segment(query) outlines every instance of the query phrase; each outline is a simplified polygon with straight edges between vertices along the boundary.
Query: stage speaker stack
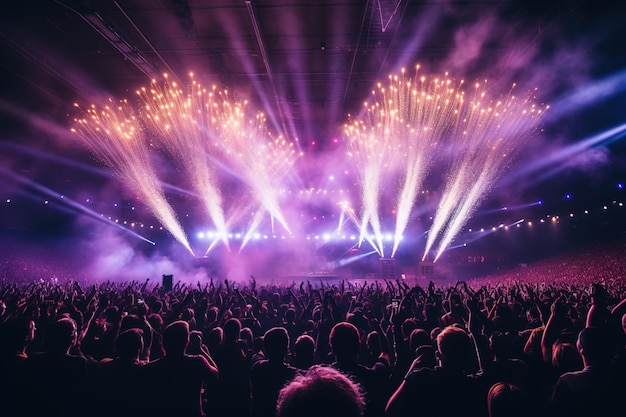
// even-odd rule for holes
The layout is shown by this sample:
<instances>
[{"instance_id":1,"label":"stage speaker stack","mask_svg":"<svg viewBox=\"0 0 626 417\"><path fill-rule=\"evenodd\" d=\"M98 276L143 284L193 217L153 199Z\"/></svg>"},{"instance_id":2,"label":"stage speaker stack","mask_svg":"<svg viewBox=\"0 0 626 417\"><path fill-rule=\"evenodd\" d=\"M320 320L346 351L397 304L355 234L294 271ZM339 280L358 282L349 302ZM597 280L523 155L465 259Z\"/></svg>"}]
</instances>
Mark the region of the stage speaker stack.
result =
<instances>
[{"instance_id":1,"label":"stage speaker stack","mask_svg":"<svg viewBox=\"0 0 626 417\"><path fill-rule=\"evenodd\" d=\"M168 292L172 290L173 286L173 275L171 274L168 275L164 274L162 276L162 284L165 291L166 292Z\"/></svg>"},{"instance_id":2,"label":"stage speaker stack","mask_svg":"<svg viewBox=\"0 0 626 417\"><path fill-rule=\"evenodd\" d=\"M380 258L380 264L379 275L380 279L387 280L396 280L396 262L395 258Z\"/></svg>"}]
</instances>

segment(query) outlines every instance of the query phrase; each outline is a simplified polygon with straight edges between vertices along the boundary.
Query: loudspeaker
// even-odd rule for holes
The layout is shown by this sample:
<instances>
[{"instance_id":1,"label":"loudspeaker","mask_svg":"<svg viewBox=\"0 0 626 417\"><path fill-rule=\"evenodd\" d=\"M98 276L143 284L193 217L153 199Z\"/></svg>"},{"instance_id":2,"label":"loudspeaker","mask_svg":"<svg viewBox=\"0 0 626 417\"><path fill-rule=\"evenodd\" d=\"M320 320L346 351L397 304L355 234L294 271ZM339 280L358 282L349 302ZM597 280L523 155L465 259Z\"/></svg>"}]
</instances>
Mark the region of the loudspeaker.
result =
<instances>
[{"instance_id":1,"label":"loudspeaker","mask_svg":"<svg viewBox=\"0 0 626 417\"><path fill-rule=\"evenodd\" d=\"M164 274L162 276L162 282L165 292L168 292L172 290L173 286L173 275L171 274L168 275Z\"/></svg>"}]
</instances>

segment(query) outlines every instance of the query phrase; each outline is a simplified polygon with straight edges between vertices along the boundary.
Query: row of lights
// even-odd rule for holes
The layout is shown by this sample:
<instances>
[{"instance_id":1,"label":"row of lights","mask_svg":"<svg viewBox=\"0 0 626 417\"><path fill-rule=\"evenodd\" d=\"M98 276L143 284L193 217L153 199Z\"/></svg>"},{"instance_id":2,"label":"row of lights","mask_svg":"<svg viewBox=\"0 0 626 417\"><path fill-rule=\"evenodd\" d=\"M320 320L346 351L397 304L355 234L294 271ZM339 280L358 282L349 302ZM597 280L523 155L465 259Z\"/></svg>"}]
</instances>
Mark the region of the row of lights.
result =
<instances>
[{"instance_id":1,"label":"row of lights","mask_svg":"<svg viewBox=\"0 0 626 417\"><path fill-rule=\"evenodd\" d=\"M355 241L359 238L356 234L344 235L346 234L339 235L335 233L324 233L322 234L306 235L304 239L317 241L346 240ZM295 235L288 236L282 235L279 236L274 234L271 235L259 233L255 233L251 236L251 240L260 240L277 239L286 240L287 238L296 239ZM201 240L205 239L212 240L217 240L223 237L223 235L217 232L210 231L206 232L197 232L197 238ZM227 235L228 239L233 239L240 240L246 235L242 233L229 233ZM387 233L383 235L383 240L387 242L392 242L394 238L392 233ZM368 237L374 241L375 237L373 234Z\"/></svg>"},{"instance_id":2,"label":"row of lights","mask_svg":"<svg viewBox=\"0 0 626 417\"><path fill-rule=\"evenodd\" d=\"M305 240L320 240L324 241L339 240L346 240L355 241L359 238L353 234L349 235L333 233L325 233L323 234L307 235ZM108 220L131 227L147 228L153 230L164 230L163 226L146 225L140 222L135 222L117 219L101 214L102 217L108 218ZM284 240L288 237L283 235L279 236L274 234L271 235L258 233L254 233L251 237L252 240L259 240L278 239ZM197 239L217 239L221 236L216 232L206 231L208 232L197 232ZM536 222L543 223L550 222L555 223L559 223L562 218L558 215L553 215L547 214L545 218L541 218ZM499 224L501 225L491 227L490 229L493 233L499 229L508 230L512 225ZM394 235L391 233L386 233L382 235L383 241L390 242L394 241ZM228 233L228 239L240 239L245 235L242 233ZM522 220L513 225L517 228L521 228L521 223L526 223L530 228L535 224L531 221L524 221ZM614 200L610 204L614 206L623 207L625 203ZM489 230L489 228L482 228L477 230L482 233ZM609 209L608 204L601 207L605 211ZM569 213L569 218L575 218L575 213ZM616 186L622 190L624 185L620 183ZM11 203L13 199L7 198L5 203ZM565 198L569 200L572 196L566 193ZM589 215L589 210L584 210L583 215ZM113 203L113 207L119 207L120 203ZM368 237L373 240L376 238L373 234ZM49 200L44 200L44 204L49 204ZM467 232L473 232L473 228L469 228ZM91 199L87 198L85 202L90 203ZM131 206L130 209L135 211L135 206ZM59 198L64 199L65 195L60 195ZM502 210L507 210L507 207L503 207ZM541 200L537 204L542 205ZM291 238L296 238L292 234Z\"/></svg>"}]
</instances>

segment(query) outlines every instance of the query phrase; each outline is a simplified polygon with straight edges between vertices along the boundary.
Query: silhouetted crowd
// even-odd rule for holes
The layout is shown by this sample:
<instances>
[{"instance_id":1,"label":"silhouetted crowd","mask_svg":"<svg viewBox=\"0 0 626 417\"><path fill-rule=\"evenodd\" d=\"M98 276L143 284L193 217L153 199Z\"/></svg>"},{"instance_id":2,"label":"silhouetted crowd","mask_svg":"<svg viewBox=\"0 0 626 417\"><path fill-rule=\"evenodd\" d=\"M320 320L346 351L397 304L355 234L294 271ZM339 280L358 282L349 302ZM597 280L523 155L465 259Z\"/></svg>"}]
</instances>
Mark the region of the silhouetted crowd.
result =
<instances>
[{"instance_id":1,"label":"silhouetted crowd","mask_svg":"<svg viewBox=\"0 0 626 417\"><path fill-rule=\"evenodd\" d=\"M279 285L259 285L252 276L247 282L213 281L191 285L178 282L170 289L150 281L89 283L61 282L3 283L0 289L0 414L4 416L142 416L277 417L478 416L587 416L624 415L621 397L626 390L626 282L620 273L605 280L581 274L557 279L490 279L452 284L391 280L368 282L296 282Z\"/></svg>"}]
</instances>

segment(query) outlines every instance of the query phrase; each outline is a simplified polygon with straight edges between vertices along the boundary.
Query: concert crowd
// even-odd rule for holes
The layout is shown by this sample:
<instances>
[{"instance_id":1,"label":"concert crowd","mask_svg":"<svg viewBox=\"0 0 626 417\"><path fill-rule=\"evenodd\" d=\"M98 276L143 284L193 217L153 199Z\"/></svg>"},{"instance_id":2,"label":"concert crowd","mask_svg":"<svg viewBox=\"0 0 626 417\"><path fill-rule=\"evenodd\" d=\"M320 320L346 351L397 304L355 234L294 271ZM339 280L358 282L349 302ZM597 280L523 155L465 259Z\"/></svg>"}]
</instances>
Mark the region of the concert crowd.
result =
<instances>
[{"instance_id":1,"label":"concert crowd","mask_svg":"<svg viewBox=\"0 0 626 417\"><path fill-rule=\"evenodd\" d=\"M253 276L244 282L213 279L193 284L178 282L170 287L154 280L98 283L52 280L17 283L5 277L0 287L0 416L68 416L318 417L485 416L608 416L623 408L621 399L626 387L626 284L622 257L596 258L594 263L585 263L575 258L518 269L515 273L447 284L433 280L311 281L260 284Z\"/></svg>"}]
</instances>

